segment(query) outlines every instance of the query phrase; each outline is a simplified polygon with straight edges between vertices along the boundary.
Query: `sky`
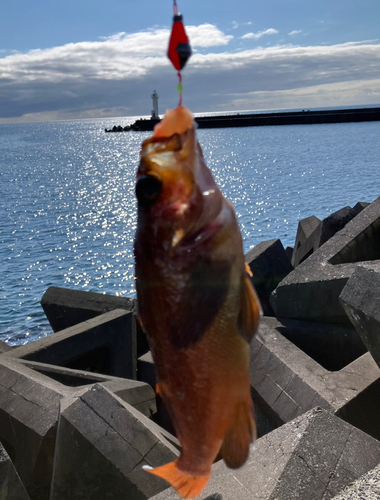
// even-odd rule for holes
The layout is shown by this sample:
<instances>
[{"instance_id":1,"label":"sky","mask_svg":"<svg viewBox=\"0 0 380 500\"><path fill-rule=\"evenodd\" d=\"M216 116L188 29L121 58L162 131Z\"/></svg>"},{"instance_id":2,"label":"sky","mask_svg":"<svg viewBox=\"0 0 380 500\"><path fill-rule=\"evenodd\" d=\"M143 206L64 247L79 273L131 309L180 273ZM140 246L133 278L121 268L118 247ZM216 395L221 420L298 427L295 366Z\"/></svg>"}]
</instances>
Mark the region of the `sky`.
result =
<instances>
[{"instance_id":1,"label":"sky","mask_svg":"<svg viewBox=\"0 0 380 500\"><path fill-rule=\"evenodd\" d=\"M183 16L193 53L183 72L184 102L193 112L287 109L308 109L317 107L368 106L380 104L380 0L239 0L226 2L222 0L177 0L178 7ZM0 123L9 123L73 119L150 115L152 107L151 93L156 90L159 96L159 112L175 107L178 101L176 72L166 56L172 21L173 0L13 0L2 4L0 20Z\"/></svg>"}]
</instances>

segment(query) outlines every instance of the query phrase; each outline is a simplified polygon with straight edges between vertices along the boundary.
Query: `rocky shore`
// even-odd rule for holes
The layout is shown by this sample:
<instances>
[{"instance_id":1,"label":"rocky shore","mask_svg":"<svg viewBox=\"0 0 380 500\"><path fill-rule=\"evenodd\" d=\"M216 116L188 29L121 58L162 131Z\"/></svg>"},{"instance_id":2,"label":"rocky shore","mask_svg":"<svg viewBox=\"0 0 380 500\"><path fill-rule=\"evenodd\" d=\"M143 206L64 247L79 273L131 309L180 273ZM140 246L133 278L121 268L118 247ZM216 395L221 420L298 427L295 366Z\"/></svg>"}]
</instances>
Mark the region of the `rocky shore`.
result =
<instances>
[{"instance_id":1,"label":"rocky shore","mask_svg":"<svg viewBox=\"0 0 380 500\"><path fill-rule=\"evenodd\" d=\"M284 248L279 239L262 242L247 253L246 260L253 273L253 282L262 302L264 313L258 332L251 345L250 378L259 436L252 446L249 459L242 469L231 471L221 461L214 464L212 478L199 498L205 500L325 500L380 499L380 201L379 197L371 204L360 202L354 207L345 207L321 221L313 215L299 222L294 248ZM164 481L142 470L142 465L159 466L179 456L179 445L160 398L155 392L155 372L148 345L136 319L136 301L132 299L54 287L49 287L40 302L55 333L48 337L14 349L0 342L0 500L85 500L126 499L176 500L178 496Z\"/></svg>"}]
</instances>

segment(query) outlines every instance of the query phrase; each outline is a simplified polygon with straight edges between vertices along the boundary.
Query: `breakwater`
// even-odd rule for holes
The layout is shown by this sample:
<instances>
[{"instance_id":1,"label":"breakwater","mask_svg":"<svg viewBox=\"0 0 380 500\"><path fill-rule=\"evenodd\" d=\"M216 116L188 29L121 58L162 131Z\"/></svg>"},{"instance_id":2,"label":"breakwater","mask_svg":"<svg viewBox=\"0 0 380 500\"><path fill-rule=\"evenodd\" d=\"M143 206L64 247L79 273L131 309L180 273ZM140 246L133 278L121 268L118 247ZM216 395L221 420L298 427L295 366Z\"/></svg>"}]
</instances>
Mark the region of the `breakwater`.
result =
<instances>
[{"instance_id":1,"label":"breakwater","mask_svg":"<svg viewBox=\"0 0 380 500\"><path fill-rule=\"evenodd\" d=\"M258 438L250 450L250 457L244 466L231 472L220 459L213 465L210 481L197 500L274 499L304 498L312 486L316 492L312 499L348 500L356 498L375 499L379 490L380 450L378 416L380 412L380 322L378 312L380 281L380 197L372 203L359 202L352 208L347 205L322 220L313 215L299 221L293 247L284 248L280 238L262 241L244 256L252 274L251 280L263 305L258 334L252 339L249 354L251 395L255 410ZM177 497L164 481L142 470L142 466L158 467L178 458L181 444L172 433L173 427L158 392L153 358L137 317L137 301L131 298L50 286L43 295L41 305L54 331L53 335L13 348L0 341L0 491L8 493L1 499L34 500L103 500L107 498L142 500L169 500ZM184 398L183 403L189 417L199 418L199 411Z\"/></svg>"},{"instance_id":2,"label":"breakwater","mask_svg":"<svg viewBox=\"0 0 380 500\"><path fill-rule=\"evenodd\" d=\"M370 108L347 109L333 110L307 110L288 112L280 112L258 113L194 117L199 129L208 128L245 127L253 126L294 125L318 124L354 122L376 121L380 121L380 107L374 107ZM105 132L144 131L152 131L154 127L161 119L138 119L131 125L125 127L119 126L115 126L111 129L105 129Z\"/></svg>"}]
</instances>

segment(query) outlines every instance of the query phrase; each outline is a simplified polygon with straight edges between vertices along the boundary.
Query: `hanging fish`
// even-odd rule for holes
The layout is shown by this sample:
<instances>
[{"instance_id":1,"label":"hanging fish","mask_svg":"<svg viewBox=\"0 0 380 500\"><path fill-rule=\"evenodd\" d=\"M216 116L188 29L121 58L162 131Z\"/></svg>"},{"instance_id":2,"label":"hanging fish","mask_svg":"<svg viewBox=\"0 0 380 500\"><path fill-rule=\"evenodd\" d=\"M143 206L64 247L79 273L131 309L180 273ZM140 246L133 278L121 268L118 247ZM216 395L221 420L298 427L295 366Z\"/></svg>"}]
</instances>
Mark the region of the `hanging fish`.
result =
<instances>
[{"instance_id":1,"label":"hanging fish","mask_svg":"<svg viewBox=\"0 0 380 500\"><path fill-rule=\"evenodd\" d=\"M157 390L166 405L182 448L180 457L176 461L148 471L169 482L183 498L193 498L199 494L209 480L212 464L219 452L229 467L236 468L245 463L255 433L248 367L249 357L249 343L256 331L260 313L260 305L246 270L241 237L233 207L222 195L205 163L201 148L197 140L193 117L185 107L180 106L169 112L155 128L153 137L144 141L137 175L138 223L134 246L136 270L136 284L140 321L147 335L155 364L158 383Z\"/></svg>"}]
</instances>

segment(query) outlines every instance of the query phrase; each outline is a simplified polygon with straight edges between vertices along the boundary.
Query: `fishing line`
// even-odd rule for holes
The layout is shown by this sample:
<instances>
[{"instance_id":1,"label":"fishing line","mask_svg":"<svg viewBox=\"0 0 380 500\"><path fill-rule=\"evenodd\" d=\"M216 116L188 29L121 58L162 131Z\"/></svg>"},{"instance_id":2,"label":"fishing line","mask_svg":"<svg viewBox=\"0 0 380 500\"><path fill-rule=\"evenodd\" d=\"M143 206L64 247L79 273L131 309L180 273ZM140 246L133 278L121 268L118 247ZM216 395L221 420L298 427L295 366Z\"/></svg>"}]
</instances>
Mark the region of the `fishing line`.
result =
<instances>
[{"instance_id":1,"label":"fishing line","mask_svg":"<svg viewBox=\"0 0 380 500\"><path fill-rule=\"evenodd\" d=\"M179 105L182 105L182 97L183 91L182 76L180 71L178 71L178 74L179 82L177 86L177 90L179 94Z\"/></svg>"}]
</instances>

